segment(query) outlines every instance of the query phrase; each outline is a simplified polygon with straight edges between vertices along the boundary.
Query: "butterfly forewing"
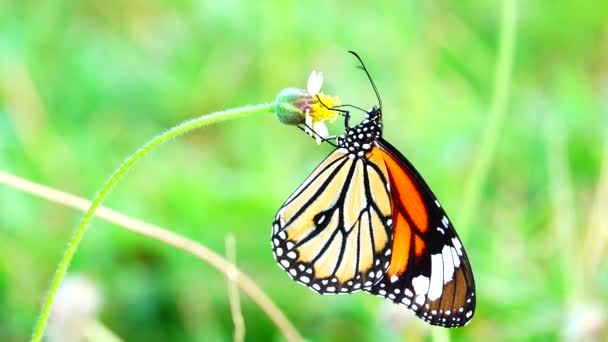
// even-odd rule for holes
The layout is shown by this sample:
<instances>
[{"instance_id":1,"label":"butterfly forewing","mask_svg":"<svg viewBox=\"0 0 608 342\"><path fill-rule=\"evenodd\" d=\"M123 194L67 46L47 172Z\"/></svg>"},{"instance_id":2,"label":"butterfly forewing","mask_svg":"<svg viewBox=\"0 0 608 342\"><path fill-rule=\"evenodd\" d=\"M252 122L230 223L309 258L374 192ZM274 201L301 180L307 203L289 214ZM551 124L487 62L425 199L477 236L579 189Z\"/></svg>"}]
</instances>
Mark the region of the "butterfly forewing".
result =
<instances>
[{"instance_id":1,"label":"butterfly forewing","mask_svg":"<svg viewBox=\"0 0 608 342\"><path fill-rule=\"evenodd\" d=\"M380 151L371 151L363 158L351 158L344 149L337 149L328 156L290 197L277 213L273 226L272 243L274 256L281 267L295 280L320 293L347 293L371 286L381 279L389 265L393 237L391 227L391 203L384 165Z\"/></svg>"},{"instance_id":2,"label":"butterfly forewing","mask_svg":"<svg viewBox=\"0 0 608 342\"><path fill-rule=\"evenodd\" d=\"M393 231L393 251L389 269L381 280L372 287L365 290L404 305L411 309L421 318L434 325L452 327L465 325L473 316L475 305L475 285L469 261L460 241L450 221L429 187L407 159L386 141L378 139L377 143L382 153L391 189L392 212L394 220Z\"/></svg>"}]
</instances>

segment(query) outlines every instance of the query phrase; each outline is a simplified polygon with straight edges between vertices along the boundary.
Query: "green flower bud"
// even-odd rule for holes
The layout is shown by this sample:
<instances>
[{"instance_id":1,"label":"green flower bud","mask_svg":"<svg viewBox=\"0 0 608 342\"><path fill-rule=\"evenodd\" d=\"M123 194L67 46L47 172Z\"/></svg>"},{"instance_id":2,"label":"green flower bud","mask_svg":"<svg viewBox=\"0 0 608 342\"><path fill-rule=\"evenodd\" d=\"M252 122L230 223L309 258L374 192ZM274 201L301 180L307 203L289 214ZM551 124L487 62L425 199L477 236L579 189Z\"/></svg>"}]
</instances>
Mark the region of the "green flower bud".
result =
<instances>
[{"instance_id":1,"label":"green flower bud","mask_svg":"<svg viewBox=\"0 0 608 342\"><path fill-rule=\"evenodd\" d=\"M276 113L279 120L284 124L293 125L303 124L305 122L306 110L310 110L313 103L313 98L305 89L288 88L283 90L277 95L276 102Z\"/></svg>"}]
</instances>

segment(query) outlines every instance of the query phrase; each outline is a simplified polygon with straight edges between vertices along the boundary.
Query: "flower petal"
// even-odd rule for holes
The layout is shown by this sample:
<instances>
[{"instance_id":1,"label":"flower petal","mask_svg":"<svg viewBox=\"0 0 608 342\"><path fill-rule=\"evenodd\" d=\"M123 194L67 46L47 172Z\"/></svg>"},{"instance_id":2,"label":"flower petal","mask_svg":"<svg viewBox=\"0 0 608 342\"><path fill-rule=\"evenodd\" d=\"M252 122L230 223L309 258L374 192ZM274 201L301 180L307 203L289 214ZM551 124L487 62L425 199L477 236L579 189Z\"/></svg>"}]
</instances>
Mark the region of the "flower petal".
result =
<instances>
[{"instance_id":1,"label":"flower petal","mask_svg":"<svg viewBox=\"0 0 608 342\"><path fill-rule=\"evenodd\" d=\"M311 115L310 114L309 109L306 110L305 119L305 123L304 132L307 134L312 136L313 135L311 130L313 126L313 119Z\"/></svg>"},{"instance_id":2,"label":"flower petal","mask_svg":"<svg viewBox=\"0 0 608 342\"><path fill-rule=\"evenodd\" d=\"M312 96L314 96L320 92L324 79L322 73L317 71L313 70L310 75L307 82L307 89L308 93Z\"/></svg>"},{"instance_id":3,"label":"flower petal","mask_svg":"<svg viewBox=\"0 0 608 342\"><path fill-rule=\"evenodd\" d=\"M329 136L328 128L327 127L323 122L320 121L313 124L313 130L316 132L315 136L317 144L321 144L321 142Z\"/></svg>"}]
</instances>

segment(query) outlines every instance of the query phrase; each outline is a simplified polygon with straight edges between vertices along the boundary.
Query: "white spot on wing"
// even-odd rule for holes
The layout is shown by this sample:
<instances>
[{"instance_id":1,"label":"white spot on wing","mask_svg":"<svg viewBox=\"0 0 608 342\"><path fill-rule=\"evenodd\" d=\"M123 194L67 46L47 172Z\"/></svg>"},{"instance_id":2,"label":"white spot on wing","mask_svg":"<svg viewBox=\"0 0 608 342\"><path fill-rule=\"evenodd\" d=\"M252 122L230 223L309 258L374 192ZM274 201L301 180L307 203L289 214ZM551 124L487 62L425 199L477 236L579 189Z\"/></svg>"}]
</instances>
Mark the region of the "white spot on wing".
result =
<instances>
[{"instance_id":1,"label":"white spot on wing","mask_svg":"<svg viewBox=\"0 0 608 342\"><path fill-rule=\"evenodd\" d=\"M428 296L430 300L435 300L441 296L443 289L443 261L442 254L431 254L431 271L430 284L428 292Z\"/></svg>"},{"instance_id":2,"label":"white spot on wing","mask_svg":"<svg viewBox=\"0 0 608 342\"><path fill-rule=\"evenodd\" d=\"M448 218L444 215L442 218L442 220L441 220L445 228L447 228L449 223L449 222Z\"/></svg>"},{"instance_id":3,"label":"white spot on wing","mask_svg":"<svg viewBox=\"0 0 608 342\"><path fill-rule=\"evenodd\" d=\"M458 238L457 237L453 237L455 238L452 238L452 242L459 256L462 256L462 245Z\"/></svg>"},{"instance_id":4,"label":"white spot on wing","mask_svg":"<svg viewBox=\"0 0 608 342\"><path fill-rule=\"evenodd\" d=\"M451 251L453 262L454 267L457 268L460 266L460 258L457 253L456 249L453 247L450 248Z\"/></svg>"},{"instance_id":5,"label":"white spot on wing","mask_svg":"<svg viewBox=\"0 0 608 342\"><path fill-rule=\"evenodd\" d=\"M414 292L418 295L425 295L429 290L429 278L425 276L421 275L418 276L412 279L412 285L414 289Z\"/></svg>"},{"instance_id":6,"label":"white spot on wing","mask_svg":"<svg viewBox=\"0 0 608 342\"><path fill-rule=\"evenodd\" d=\"M446 284L453 279L454 268L451 250L451 246L445 245L442 250L443 266L443 283Z\"/></svg>"}]
</instances>

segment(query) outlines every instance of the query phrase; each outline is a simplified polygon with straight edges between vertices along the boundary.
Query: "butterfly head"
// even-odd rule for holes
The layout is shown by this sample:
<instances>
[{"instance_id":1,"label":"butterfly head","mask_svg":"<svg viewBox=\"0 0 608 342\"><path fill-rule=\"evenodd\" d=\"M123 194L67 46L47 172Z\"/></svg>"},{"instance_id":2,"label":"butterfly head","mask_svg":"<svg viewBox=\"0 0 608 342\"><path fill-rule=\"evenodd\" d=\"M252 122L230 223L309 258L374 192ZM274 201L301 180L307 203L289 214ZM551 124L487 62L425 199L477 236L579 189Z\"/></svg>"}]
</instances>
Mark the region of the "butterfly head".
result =
<instances>
[{"instance_id":1,"label":"butterfly head","mask_svg":"<svg viewBox=\"0 0 608 342\"><path fill-rule=\"evenodd\" d=\"M352 156L362 157L372 149L377 139L381 137L382 133L382 123L381 119L382 115L381 109L377 107L373 107L370 111L368 111L364 120L355 126L346 128L344 134L337 139L338 147L345 149Z\"/></svg>"}]
</instances>

